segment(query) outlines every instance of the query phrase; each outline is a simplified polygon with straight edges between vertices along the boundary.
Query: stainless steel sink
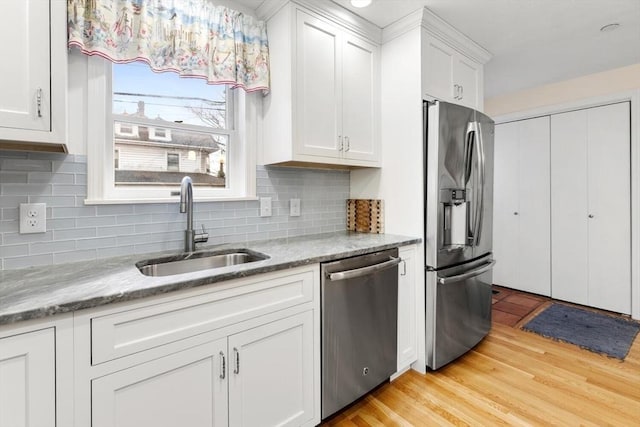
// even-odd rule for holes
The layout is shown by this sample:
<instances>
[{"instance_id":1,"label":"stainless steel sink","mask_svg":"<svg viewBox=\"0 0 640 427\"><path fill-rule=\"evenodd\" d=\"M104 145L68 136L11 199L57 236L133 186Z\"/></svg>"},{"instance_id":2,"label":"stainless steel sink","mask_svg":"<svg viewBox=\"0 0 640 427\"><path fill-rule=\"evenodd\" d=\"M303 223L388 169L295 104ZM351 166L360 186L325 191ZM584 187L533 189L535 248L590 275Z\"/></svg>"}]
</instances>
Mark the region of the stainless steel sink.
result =
<instances>
[{"instance_id":1,"label":"stainless steel sink","mask_svg":"<svg viewBox=\"0 0 640 427\"><path fill-rule=\"evenodd\" d=\"M264 260L269 258L267 255L246 249L231 249L229 250L189 253L141 261L136 263L136 267L146 276L167 276L185 273L249 263Z\"/></svg>"}]
</instances>

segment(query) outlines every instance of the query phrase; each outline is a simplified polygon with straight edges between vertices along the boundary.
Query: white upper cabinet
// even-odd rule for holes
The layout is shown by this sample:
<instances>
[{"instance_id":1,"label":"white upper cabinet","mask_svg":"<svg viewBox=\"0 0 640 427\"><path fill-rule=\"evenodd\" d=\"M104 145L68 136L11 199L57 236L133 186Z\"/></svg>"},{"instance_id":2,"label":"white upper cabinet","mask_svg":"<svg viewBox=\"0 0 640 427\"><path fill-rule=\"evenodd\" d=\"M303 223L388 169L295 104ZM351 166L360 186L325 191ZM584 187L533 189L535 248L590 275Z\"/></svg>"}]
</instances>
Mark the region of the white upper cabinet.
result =
<instances>
[{"instance_id":1,"label":"white upper cabinet","mask_svg":"<svg viewBox=\"0 0 640 427\"><path fill-rule=\"evenodd\" d=\"M490 53L462 34L428 10L424 9L422 20L422 59L423 97L433 98L470 107L482 111L484 94L483 87L483 66L491 57Z\"/></svg>"},{"instance_id":2,"label":"white upper cabinet","mask_svg":"<svg viewBox=\"0 0 640 427\"><path fill-rule=\"evenodd\" d=\"M347 166L379 166L379 46L340 26L323 15L306 10L290 2L267 20L271 59L271 93L264 98L263 109L264 125L263 130L262 163L267 164L329 164Z\"/></svg>"},{"instance_id":3,"label":"white upper cabinet","mask_svg":"<svg viewBox=\"0 0 640 427\"><path fill-rule=\"evenodd\" d=\"M40 0L25 0L3 3L3 17L5 24L0 27L0 36L3 41L0 45L0 56L6 60L5 64L0 73L0 148L66 152L66 94L67 90L66 21L66 2L51 0L45 4Z\"/></svg>"}]
</instances>

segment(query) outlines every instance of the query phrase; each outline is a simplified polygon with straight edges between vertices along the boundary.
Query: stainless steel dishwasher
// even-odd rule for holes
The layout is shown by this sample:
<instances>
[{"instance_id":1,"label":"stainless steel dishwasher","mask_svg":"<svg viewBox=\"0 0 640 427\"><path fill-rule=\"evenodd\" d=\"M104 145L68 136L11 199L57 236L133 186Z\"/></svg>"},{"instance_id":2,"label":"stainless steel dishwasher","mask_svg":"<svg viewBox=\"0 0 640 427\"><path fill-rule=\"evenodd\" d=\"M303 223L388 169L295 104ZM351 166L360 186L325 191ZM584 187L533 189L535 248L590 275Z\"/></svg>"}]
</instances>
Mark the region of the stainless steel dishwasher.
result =
<instances>
[{"instance_id":1,"label":"stainless steel dishwasher","mask_svg":"<svg viewBox=\"0 0 640 427\"><path fill-rule=\"evenodd\" d=\"M348 405L388 379L397 369L397 312L398 290L398 248L321 264L321 302L322 366L322 420Z\"/></svg>"}]
</instances>

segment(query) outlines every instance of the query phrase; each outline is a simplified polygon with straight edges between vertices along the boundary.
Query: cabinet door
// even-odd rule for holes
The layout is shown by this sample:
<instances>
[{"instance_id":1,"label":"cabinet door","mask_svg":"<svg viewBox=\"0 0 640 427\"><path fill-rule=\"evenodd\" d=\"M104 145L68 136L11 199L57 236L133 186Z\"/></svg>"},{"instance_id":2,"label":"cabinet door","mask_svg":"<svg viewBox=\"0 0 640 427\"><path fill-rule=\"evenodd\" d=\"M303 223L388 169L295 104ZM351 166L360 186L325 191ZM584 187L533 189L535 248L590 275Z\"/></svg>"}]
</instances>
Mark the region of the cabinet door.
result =
<instances>
[{"instance_id":1,"label":"cabinet door","mask_svg":"<svg viewBox=\"0 0 640 427\"><path fill-rule=\"evenodd\" d=\"M458 98L458 102L463 105L476 109L480 108L479 104L479 100L482 94L479 93L479 89L481 88L483 83L480 79L481 75L480 71L481 65L459 54L457 54L454 60L453 75L453 84L459 86Z\"/></svg>"},{"instance_id":2,"label":"cabinet door","mask_svg":"<svg viewBox=\"0 0 640 427\"><path fill-rule=\"evenodd\" d=\"M551 252L550 199L550 151L549 116L519 121L518 202L518 234L519 238L518 249L518 289L542 295L549 296L551 292Z\"/></svg>"},{"instance_id":3,"label":"cabinet door","mask_svg":"<svg viewBox=\"0 0 640 427\"><path fill-rule=\"evenodd\" d=\"M229 362L226 358L226 338L198 346L93 380L92 385L92 427L136 427L143 426L166 427L182 426L197 427L227 426L227 411L227 382Z\"/></svg>"},{"instance_id":4,"label":"cabinet door","mask_svg":"<svg viewBox=\"0 0 640 427\"><path fill-rule=\"evenodd\" d=\"M399 277L398 286L398 343L397 366L399 371L407 367L417 359L416 304L416 272L417 268L416 249L415 245L404 248L400 248L399 253L402 262L398 270Z\"/></svg>"},{"instance_id":5,"label":"cabinet door","mask_svg":"<svg viewBox=\"0 0 640 427\"><path fill-rule=\"evenodd\" d=\"M50 328L43 330L0 339L0 426L23 427L52 427L56 425L55 392L55 342L54 329Z\"/></svg>"},{"instance_id":6,"label":"cabinet door","mask_svg":"<svg viewBox=\"0 0 640 427\"><path fill-rule=\"evenodd\" d=\"M294 141L295 153L300 154L337 158L341 157L338 139L342 125L341 95L342 91L341 80L341 35L338 29L297 9L296 48L296 107L293 112L296 125Z\"/></svg>"},{"instance_id":7,"label":"cabinet door","mask_svg":"<svg viewBox=\"0 0 640 427\"><path fill-rule=\"evenodd\" d=\"M629 103L620 103L587 110L588 156L588 257L589 263L588 276L588 293L589 305L612 311L629 314L631 309L631 275L630 237L631 233L630 204L630 110Z\"/></svg>"},{"instance_id":8,"label":"cabinet door","mask_svg":"<svg viewBox=\"0 0 640 427\"><path fill-rule=\"evenodd\" d=\"M423 77L423 86L425 94L445 101L454 102L454 93L453 70L456 59L456 54L455 50L446 44L428 35L423 30L423 37L425 37L425 41L422 48L423 66L424 70Z\"/></svg>"},{"instance_id":9,"label":"cabinet door","mask_svg":"<svg viewBox=\"0 0 640 427\"><path fill-rule=\"evenodd\" d=\"M0 83L0 127L20 129L49 131L50 127L50 37L49 30L50 26L49 5L37 0L3 2L3 18L5 25L0 26L0 36L4 42L0 45L0 56L5 59L5 65L2 69Z\"/></svg>"},{"instance_id":10,"label":"cabinet door","mask_svg":"<svg viewBox=\"0 0 640 427\"><path fill-rule=\"evenodd\" d=\"M376 113L378 106L378 96L379 92L377 71L378 55L378 50L377 46L352 36L345 36L342 55L343 121L344 155L347 159L376 161L378 156L378 147L375 126L377 126Z\"/></svg>"},{"instance_id":11,"label":"cabinet door","mask_svg":"<svg viewBox=\"0 0 640 427\"><path fill-rule=\"evenodd\" d=\"M495 125L494 180L493 241L494 257L497 261L493 271L493 282L498 285L517 288L519 246L518 229L518 219L519 175L518 171L519 153L519 122Z\"/></svg>"},{"instance_id":12,"label":"cabinet door","mask_svg":"<svg viewBox=\"0 0 640 427\"><path fill-rule=\"evenodd\" d=\"M313 420L314 399L319 397L314 393L313 359L320 349L313 349L313 317L312 310L230 336L228 342L231 359L229 366L231 370L229 385L229 424L233 426L300 426Z\"/></svg>"}]
</instances>

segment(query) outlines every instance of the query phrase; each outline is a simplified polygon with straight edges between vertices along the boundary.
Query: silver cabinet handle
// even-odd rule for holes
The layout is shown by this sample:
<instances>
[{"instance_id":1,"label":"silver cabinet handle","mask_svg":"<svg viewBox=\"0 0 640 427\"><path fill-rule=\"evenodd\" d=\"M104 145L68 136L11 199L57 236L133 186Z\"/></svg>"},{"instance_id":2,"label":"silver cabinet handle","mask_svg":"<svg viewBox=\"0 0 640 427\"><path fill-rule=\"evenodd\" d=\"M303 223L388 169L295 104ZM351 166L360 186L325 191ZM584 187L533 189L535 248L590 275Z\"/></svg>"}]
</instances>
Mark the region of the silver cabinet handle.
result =
<instances>
[{"instance_id":1,"label":"silver cabinet handle","mask_svg":"<svg viewBox=\"0 0 640 427\"><path fill-rule=\"evenodd\" d=\"M459 85L455 84L454 85L454 99L459 99L458 97L459 89Z\"/></svg>"},{"instance_id":2,"label":"silver cabinet handle","mask_svg":"<svg viewBox=\"0 0 640 427\"><path fill-rule=\"evenodd\" d=\"M338 135L338 150L341 151L343 150L343 137L340 135Z\"/></svg>"},{"instance_id":3,"label":"silver cabinet handle","mask_svg":"<svg viewBox=\"0 0 640 427\"><path fill-rule=\"evenodd\" d=\"M403 259L401 259L401 261L403 268L402 272L399 274L402 276L406 276L407 272L406 267L406 261Z\"/></svg>"},{"instance_id":4,"label":"silver cabinet handle","mask_svg":"<svg viewBox=\"0 0 640 427\"><path fill-rule=\"evenodd\" d=\"M221 364L221 368L220 379L225 379L226 375L226 360L225 355L221 350L219 354L220 356Z\"/></svg>"},{"instance_id":5,"label":"silver cabinet handle","mask_svg":"<svg viewBox=\"0 0 640 427\"><path fill-rule=\"evenodd\" d=\"M496 262L497 261L493 260L488 263L478 268L468 272L459 275L446 277L438 277L438 283L444 285L449 283L458 282L473 277L477 276L489 270L493 267Z\"/></svg>"},{"instance_id":6,"label":"silver cabinet handle","mask_svg":"<svg viewBox=\"0 0 640 427\"><path fill-rule=\"evenodd\" d=\"M327 278L332 281L339 280L344 280L359 277L392 267L399 264L401 262L401 258L388 257L391 258L387 261L380 263L355 269L332 273L327 273Z\"/></svg>"},{"instance_id":7,"label":"silver cabinet handle","mask_svg":"<svg viewBox=\"0 0 640 427\"><path fill-rule=\"evenodd\" d=\"M344 151L347 152L350 150L350 140L348 136L346 136L344 137L345 141L345 147Z\"/></svg>"},{"instance_id":8,"label":"silver cabinet handle","mask_svg":"<svg viewBox=\"0 0 640 427\"><path fill-rule=\"evenodd\" d=\"M588 217L589 218L594 218L594 215L593 214L589 214Z\"/></svg>"},{"instance_id":9,"label":"silver cabinet handle","mask_svg":"<svg viewBox=\"0 0 640 427\"><path fill-rule=\"evenodd\" d=\"M37 91L36 95L37 109L37 115L40 119L42 116L42 98L43 92L41 88L38 88Z\"/></svg>"},{"instance_id":10,"label":"silver cabinet handle","mask_svg":"<svg viewBox=\"0 0 640 427\"><path fill-rule=\"evenodd\" d=\"M240 370L240 358L238 349L234 347L233 350L235 359L235 363L234 374L239 374Z\"/></svg>"},{"instance_id":11,"label":"silver cabinet handle","mask_svg":"<svg viewBox=\"0 0 640 427\"><path fill-rule=\"evenodd\" d=\"M460 91L459 99L462 100L464 97L464 88L461 84L459 87Z\"/></svg>"}]
</instances>

